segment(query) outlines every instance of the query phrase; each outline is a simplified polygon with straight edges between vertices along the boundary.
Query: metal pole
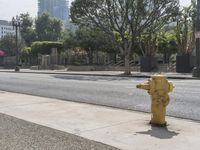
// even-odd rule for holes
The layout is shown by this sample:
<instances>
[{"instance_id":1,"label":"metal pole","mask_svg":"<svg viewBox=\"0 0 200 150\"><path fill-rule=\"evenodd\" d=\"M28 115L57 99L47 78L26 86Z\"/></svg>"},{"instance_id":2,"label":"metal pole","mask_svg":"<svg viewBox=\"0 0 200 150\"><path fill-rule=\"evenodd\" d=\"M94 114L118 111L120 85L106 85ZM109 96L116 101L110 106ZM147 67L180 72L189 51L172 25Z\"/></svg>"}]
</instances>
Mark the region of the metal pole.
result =
<instances>
[{"instance_id":1,"label":"metal pole","mask_svg":"<svg viewBox=\"0 0 200 150\"><path fill-rule=\"evenodd\" d=\"M196 37L196 65L193 71L193 77L200 77L200 37ZM197 16L196 27L196 31L199 35L200 29L200 0L197 0Z\"/></svg>"},{"instance_id":2,"label":"metal pole","mask_svg":"<svg viewBox=\"0 0 200 150\"><path fill-rule=\"evenodd\" d=\"M19 57L18 42L18 30L20 27L20 20L18 16L17 15L15 19L14 16L12 20L13 29L15 29L15 34L16 32L15 38L16 42L15 40L16 44L16 63L15 70L16 72L20 71L19 64Z\"/></svg>"},{"instance_id":3,"label":"metal pole","mask_svg":"<svg viewBox=\"0 0 200 150\"><path fill-rule=\"evenodd\" d=\"M16 66L18 66L18 28L16 24L15 28L16 26Z\"/></svg>"}]
</instances>

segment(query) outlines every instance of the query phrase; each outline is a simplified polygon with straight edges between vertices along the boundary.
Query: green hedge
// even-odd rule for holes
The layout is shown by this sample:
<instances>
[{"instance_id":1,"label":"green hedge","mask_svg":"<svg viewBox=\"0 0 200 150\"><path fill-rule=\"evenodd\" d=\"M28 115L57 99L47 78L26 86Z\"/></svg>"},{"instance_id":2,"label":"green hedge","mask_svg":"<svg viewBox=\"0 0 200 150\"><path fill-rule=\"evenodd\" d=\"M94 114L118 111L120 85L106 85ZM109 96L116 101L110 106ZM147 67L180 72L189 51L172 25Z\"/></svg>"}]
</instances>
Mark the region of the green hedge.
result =
<instances>
[{"instance_id":1,"label":"green hedge","mask_svg":"<svg viewBox=\"0 0 200 150\"><path fill-rule=\"evenodd\" d=\"M31 53L34 55L36 55L40 53L41 54L49 54L51 53L51 49L53 48L57 48L59 52L63 47L63 43L61 42L44 41L36 41L38 42L33 42L31 45Z\"/></svg>"},{"instance_id":2,"label":"green hedge","mask_svg":"<svg viewBox=\"0 0 200 150\"><path fill-rule=\"evenodd\" d=\"M31 52L31 47L25 47L21 50L21 54L24 55L29 55Z\"/></svg>"}]
</instances>

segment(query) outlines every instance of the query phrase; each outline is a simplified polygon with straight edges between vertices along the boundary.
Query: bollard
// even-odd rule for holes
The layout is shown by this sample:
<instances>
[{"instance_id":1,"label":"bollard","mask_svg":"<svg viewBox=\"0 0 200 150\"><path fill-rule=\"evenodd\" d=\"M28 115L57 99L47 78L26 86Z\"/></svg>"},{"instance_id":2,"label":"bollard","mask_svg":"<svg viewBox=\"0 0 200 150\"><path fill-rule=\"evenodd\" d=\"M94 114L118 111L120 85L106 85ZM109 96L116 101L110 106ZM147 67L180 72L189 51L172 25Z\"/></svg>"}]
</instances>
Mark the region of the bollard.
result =
<instances>
[{"instance_id":1,"label":"bollard","mask_svg":"<svg viewBox=\"0 0 200 150\"><path fill-rule=\"evenodd\" d=\"M168 94L169 93L173 91L174 87L172 83L168 81L166 76L161 74L156 74L151 76L151 78L147 82L137 85L137 88L147 90L147 91L151 96L152 103L151 104L151 114L152 112L150 124L154 125L155 126L165 127L167 123L166 123L165 119L166 113L166 108L170 101L170 98Z\"/></svg>"}]
</instances>

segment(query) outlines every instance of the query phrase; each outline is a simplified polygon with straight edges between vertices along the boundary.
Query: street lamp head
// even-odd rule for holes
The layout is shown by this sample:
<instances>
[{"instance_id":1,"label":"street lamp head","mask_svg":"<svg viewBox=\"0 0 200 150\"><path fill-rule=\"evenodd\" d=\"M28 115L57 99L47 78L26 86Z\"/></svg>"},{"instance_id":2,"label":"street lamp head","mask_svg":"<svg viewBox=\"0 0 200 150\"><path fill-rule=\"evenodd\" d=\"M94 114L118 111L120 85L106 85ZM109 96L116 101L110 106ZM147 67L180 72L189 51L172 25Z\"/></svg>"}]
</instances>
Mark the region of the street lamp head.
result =
<instances>
[{"instance_id":1,"label":"street lamp head","mask_svg":"<svg viewBox=\"0 0 200 150\"><path fill-rule=\"evenodd\" d=\"M14 27L15 22L15 18L13 16L12 21L12 26Z\"/></svg>"},{"instance_id":2,"label":"street lamp head","mask_svg":"<svg viewBox=\"0 0 200 150\"><path fill-rule=\"evenodd\" d=\"M13 28L16 27L20 27L21 25L21 20L19 16L17 14L17 16L12 18L12 24Z\"/></svg>"},{"instance_id":3,"label":"street lamp head","mask_svg":"<svg viewBox=\"0 0 200 150\"><path fill-rule=\"evenodd\" d=\"M15 18L13 16L12 21L13 22L15 22Z\"/></svg>"}]
</instances>

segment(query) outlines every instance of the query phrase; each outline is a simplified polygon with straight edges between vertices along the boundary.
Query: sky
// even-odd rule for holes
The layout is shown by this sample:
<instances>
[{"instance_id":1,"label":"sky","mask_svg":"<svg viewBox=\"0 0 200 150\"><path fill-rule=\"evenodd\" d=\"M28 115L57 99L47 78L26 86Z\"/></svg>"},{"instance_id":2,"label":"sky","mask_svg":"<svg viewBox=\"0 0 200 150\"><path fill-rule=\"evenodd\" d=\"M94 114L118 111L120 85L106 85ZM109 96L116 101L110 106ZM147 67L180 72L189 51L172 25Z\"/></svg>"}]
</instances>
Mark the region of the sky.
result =
<instances>
[{"instance_id":1,"label":"sky","mask_svg":"<svg viewBox=\"0 0 200 150\"><path fill-rule=\"evenodd\" d=\"M8 21L12 19L12 17L21 14L19 13L24 13L28 12L32 17L36 17L37 15L37 0L0 0L0 20L8 20ZM191 0L181 0L181 5L189 5L190 1ZM74 0L70 0L70 2L72 1Z\"/></svg>"}]
</instances>

